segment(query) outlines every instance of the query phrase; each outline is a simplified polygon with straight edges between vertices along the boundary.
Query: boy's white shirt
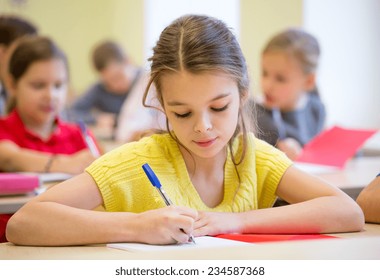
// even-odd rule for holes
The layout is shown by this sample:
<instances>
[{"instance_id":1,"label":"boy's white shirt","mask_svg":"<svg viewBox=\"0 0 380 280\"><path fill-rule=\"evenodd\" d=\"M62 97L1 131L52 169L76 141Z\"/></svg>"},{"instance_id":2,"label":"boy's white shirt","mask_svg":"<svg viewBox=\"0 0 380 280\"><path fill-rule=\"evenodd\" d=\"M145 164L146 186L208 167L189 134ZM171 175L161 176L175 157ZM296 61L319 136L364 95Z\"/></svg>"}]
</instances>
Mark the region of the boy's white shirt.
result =
<instances>
[{"instance_id":1,"label":"boy's white shirt","mask_svg":"<svg viewBox=\"0 0 380 280\"><path fill-rule=\"evenodd\" d=\"M138 132L150 129L159 129L166 130L166 119L164 113L156 109L144 107L142 103L143 96L149 79L148 73L143 73L130 93L123 105L118 118L118 124L115 135L115 141L126 142L130 141L134 134ZM161 108L155 93L154 87L152 84L147 99L147 104L160 108Z\"/></svg>"}]
</instances>

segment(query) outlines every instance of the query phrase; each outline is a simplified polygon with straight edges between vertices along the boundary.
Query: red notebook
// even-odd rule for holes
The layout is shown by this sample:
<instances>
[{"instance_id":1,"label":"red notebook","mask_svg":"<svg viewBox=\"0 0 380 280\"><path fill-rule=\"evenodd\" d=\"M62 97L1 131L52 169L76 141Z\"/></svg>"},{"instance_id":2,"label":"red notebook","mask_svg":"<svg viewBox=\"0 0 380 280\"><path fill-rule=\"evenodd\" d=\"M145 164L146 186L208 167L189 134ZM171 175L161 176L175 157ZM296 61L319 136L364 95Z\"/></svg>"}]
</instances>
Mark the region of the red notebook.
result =
<instances>
[{"instance_id":1,"label":"red notebook","mask_svg":"<svg viewBox=\"0 0 380 280\"><path fill-rule=\"evenodd\" d=\"M246 242L251 243L271 242L290 241L302 240L319 239L325 239L338 238L336 237L327 235L319 234L221 234L214 237Z\"/></svg>"},{"instance_id":2,"label":"red notebook","mask_svg":"<svg viewBox=\"0 0 380 280\"><path fill-rule=\"evenodd\" d=\"M30 175L15 173L0 173L0 195L24 194L32 191L36 189L40 184L38 175Z\"/></svg>"},{"instance_id":3,"label":"red notebook","mask_svg":"<svg viewBox=\"0 0 380 280\"><path fill-rule=\"evenodd\" d=\"M330 129L326 130L317 136L305 145L300 155L296 160L296 162L310 163L314 164L331 166L341 168L343 168L346 162L358 151L365 141L375 134L377 130L346 129L336 126L335 126Z\"/></svg>"}]
</instances>

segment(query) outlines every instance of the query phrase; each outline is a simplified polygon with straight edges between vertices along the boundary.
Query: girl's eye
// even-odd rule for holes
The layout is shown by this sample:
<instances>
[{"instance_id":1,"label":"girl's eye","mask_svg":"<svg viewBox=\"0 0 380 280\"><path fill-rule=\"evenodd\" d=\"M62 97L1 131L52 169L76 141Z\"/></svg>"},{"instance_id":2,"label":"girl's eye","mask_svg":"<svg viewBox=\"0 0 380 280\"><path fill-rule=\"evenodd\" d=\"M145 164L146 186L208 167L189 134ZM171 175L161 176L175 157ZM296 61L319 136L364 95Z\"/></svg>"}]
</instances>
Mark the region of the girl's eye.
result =
<instances>
[{"instance_id":1,"label":"girl's eye","mask_svg":"<svg viewBox=\"0 0 380 280\"><path fill-rule=\"evenodd\" d=\"M44 84L42 83L32 83L31 86L35 89L40 89L44 88Z\"/></svg>"},{"instance_id":2,"label":"girl's eye","mask_svg":"<svg viewBox=\"0 0 380 280\"><path fill-rule=\"evenodd\" d=\"M285 77L281 76L278 76L276 77L277 81L281 82L285 82L286 81Z\"/></svg>"},{"instance_id":3,"label":"girl's eye","mask_svg":"<svg viewBox=\"0 0 380 280\"><path fill-rule=\"evenodd\" d=\"M182 114L174 113L177 118L185 118L189 116L190 116L191 112L187 112L189 113Z\"/></svg>"},{"instance_id":4,"label":"girl's eye","mask_svg":"<svg viewBox=\"0 0 380 280\"><path fill-rule=\"evenodd\" d=\"M59 89L63 87L63 83L57 83L53 86L57 89Z\"/></svg>"},{"instance_id":5,"label":"girl's eye","mask_svg":"<svg viewBox=\"0 0 380 280\"><path fill-rule=\"evenodd\" d=\"M212 108L210 109L216 112L218 112L225 111L227 109L229 104L226 105L220 108Z\"/></svg>"}]
</instances>

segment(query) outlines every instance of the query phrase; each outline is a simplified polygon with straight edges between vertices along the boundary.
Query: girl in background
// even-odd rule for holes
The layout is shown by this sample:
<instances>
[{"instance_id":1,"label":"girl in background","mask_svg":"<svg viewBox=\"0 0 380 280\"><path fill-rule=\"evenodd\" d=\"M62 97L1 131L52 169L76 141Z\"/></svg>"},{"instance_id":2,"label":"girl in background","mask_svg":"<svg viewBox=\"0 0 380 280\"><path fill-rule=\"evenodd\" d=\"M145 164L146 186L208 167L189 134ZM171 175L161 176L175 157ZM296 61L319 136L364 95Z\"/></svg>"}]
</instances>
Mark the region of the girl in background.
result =
<instances>
[{"instance_id":1,"label":"girl in background","mask_svg":"<svg viewBox=\"0 0 380 280\"><path fill-rule=\"evenodd\" d=\"M63 172L73 174L81 173L95 158L87 148L80 129L77 125L62 122L58 116L64 105L68 83L68 74L67 61L65 55L49 38L37 36L27 36L16 41L9 59L10 91L10 98L8 105L9 114L0 120L0 170L8 172ZM3 215L0 230L0 236L4 236L6 219Z\"/></svg>"},{"instance_id":2,"label":"girl in background","mask_svg":"<svg viewBox=\"0 0 380 280\"><path fill-rule=\"evenodd\" d=\"M246 63L239 45L231 30L221 21L207 16L187 15L176 20L164 29L153 51L150 79L145 94L146 101L150 86L154 85L161 108L167 117L167 133L150 135L137 142L130 142L108 153L91 164L84 173L57 185L26 204L11 218L7 230L7 236L12 243L27 245L46 245L51 246L119 242L138 242L155 244L188 243L190 235L199 236L227 233L316 233L358 231L362 229L364 222L362 211L354 201L341 191L320 180L297 169L281 151L254 136L249 130L244 110L249 90L249 81ZM176 206L167 207L141 168L144 163L149 164L160 180L166 192ZM278 196L292 204L286 206L271 208ZM104 205L106 212L90 211L100 205Z\"/></svg>"},{"instance_id":3,"label":"girl in background","mask_svg":"<svg viewBox=\"0 0 380 280\"><path fill-rule=\"evenodd\" d=\"M267 44L262 53L262 75L261 84L263 92L263 99L261 103L257 105L257 121L259 128L259 137L283 151L292 159L296 159L302 149L302 147L323 129L325 118L325 108L316 89L316 73L320 51L319 45L316 39L311 34L299 29L289 29L274 36Z\"/></svg>"}]
</instances>

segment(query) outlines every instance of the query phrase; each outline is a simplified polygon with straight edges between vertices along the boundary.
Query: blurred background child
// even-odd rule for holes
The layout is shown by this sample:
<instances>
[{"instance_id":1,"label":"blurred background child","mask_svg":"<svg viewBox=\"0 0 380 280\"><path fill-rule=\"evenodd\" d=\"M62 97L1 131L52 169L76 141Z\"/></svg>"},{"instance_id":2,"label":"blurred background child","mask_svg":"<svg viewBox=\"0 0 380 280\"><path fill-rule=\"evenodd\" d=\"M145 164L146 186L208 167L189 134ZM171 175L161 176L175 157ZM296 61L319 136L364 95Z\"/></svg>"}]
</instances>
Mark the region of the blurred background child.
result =
<instances>
[{"instance_id":1,"label":"blurred background child","mask_svg":"<svg viewBox=\"0 0 380 280\"><path fill-rule=\"evenodd\" d=\"M113 135L113 128L116 127L116 122L122 106L127 100L129 96L141 77L142 70L133 64L122 48L116 43L112 41L104 41L97 45L94 50L92 56L92 63L99 76L99 81L90 86L90 88L73 103L70 110L69 115L69 120L82 120L86 123L94 126L94 130L98 125L100 135L103 135L105 130L110 130L109 134Z\"/></svg>"},{"instance_id":2,"label":"blurred background child","mask_svg":"<svg viewBox=\"0 0 380 280\"><path fill-rule=\"evenodd\" d=\"M25 36L16 41L9 59L9 67L10 81L9 85L10 95L7 106L10 114L0 119L0 171L14 172L18 171L39 172L62 172L74 174L81 173L95 158L88 150L79 126L62 122L58 116L64 105L67 92L68 76L67 61L65 55L49 38L37 36ZM5 242L5 230L10 214L1 214L0 219L0 242Z\"/></svg>"},{"instance_id":3,"label":"blurred background child","mask_svg":"<svg viewBox=\"0 0 380 280\"><path fill-rule=\"evenodd\" d=\"M10 80L9 89L10 97L7 104L9 114L0 120L0 171L63 172L74 174L82 172L86 166L95 159L88 149L78 126L62 122L58 116L64 105L67 92L68 78L67 60L63 52L49 38L37 36L25 36L15 42L14 49L9 58L9 68Z\"/></svg>"},{"instance_id":4,"label":"blurred background child","mask_svg":"<svg viewBox=\"0 0 380 280\"><path fill-rule=\"evenodd\" d=\"M316 73L320 51L319 45L315 37L305 31L298 29L288 29L278 34L271 39L264 48L262 54L262 74L261 83L263 94L263 99L256 107L260 138L275 146L286 153L290 159L294 159L298 156L303 146L322 130L324 126L325 116L325 107L321 100L316 87Z\"/></svg>"},{"instance_id":5,"label":"blurred background child","mask_svg":"<svg viewBox=\"0 0 380 280\"><path fill-rule=\"evenodd\" d=\"M32 23L24 19L19 16L11 15L0 15L0 116L5 115L5 107L6 101L8 97L6 90L6 81L7 77L6 72L6 60L8 52L9 47L14 40L25 35L30 35L37 34L38 30Z\"/></svg>"}]
</instances>

